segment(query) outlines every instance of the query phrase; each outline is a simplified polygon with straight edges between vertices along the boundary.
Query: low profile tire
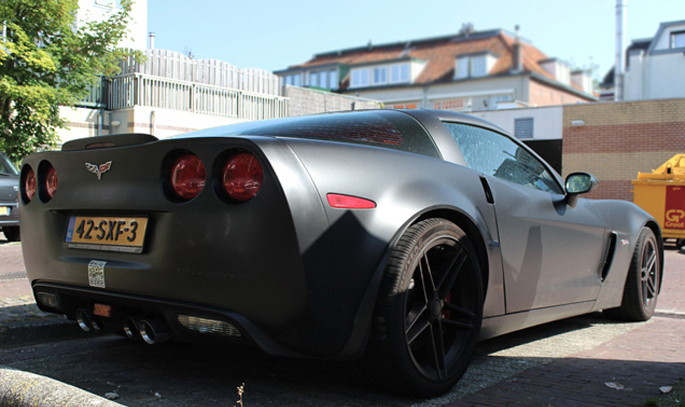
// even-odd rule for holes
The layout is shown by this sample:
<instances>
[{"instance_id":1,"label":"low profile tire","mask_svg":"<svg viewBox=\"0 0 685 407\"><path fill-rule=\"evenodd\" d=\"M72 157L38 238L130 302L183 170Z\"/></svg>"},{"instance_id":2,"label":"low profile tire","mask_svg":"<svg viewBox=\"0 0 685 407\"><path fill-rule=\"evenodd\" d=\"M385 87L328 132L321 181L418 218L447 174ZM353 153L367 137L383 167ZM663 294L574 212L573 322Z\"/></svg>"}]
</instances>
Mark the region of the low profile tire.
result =
<instances>
[{"instance_id":1,"label":"low profile tire","mask_svg":"<svg viewBox=\"0 0 685 407\"><path fill-rule=\"evenodd\" d=\"M621 307L604 311L611 317L627 321L645 321L651 318L655 311L656 305L661 283L661 259L659 252L657 239L651 229L644 227L641 231L634 251L625 286Z\"/></svg>"},{"instance_id":2,"label":"low profile tire","mask_svg":"<svg viewBox=\"0 0 685 407\"><path fill-rule=\"evenodd\" d=\"M2 230L5 236L8 241L13 242L20 241L20 229L17 225L12 227L3 227L3 229Z\"/></svg>"},{"instance_id":3,"label":"low profile tire","mask_svg":"<svg viewBox=\"0 0 685 407\"><path fill-rule=\"evenodd\" d=\"M373 336L367 349L365 365L372 380L392 391L419 397L432 397L443 394L451 389L466 371L477 342L482 320L483 294L482 276L474 249L468 237L458 226L446 220L437 218L426 220L411 226L403 235L392 253L386 268L375 310Z\"/></svg>"}]
</instances>

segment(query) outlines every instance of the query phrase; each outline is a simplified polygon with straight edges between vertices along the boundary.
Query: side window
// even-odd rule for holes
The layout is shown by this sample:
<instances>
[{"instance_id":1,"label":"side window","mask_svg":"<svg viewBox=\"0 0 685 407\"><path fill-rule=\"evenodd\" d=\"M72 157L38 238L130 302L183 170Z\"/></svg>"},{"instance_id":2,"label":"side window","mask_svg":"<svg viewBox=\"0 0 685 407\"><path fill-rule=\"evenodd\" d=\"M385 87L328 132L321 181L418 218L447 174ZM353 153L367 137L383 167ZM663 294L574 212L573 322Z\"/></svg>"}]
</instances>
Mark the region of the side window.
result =
<instances>
[{"instance_id":1,"label":"side window","mask_svg":"<svg viewBox=\"0 0 685 407\"><path fill-rule=\"evenodd\" d=\"M563 193L554 178L540 161L526 150L504 136L485 129L463 124L445 123L460 148L468 167L481 172L522 185L545 191L559 194Z\"/></svg>"}]
</instances>

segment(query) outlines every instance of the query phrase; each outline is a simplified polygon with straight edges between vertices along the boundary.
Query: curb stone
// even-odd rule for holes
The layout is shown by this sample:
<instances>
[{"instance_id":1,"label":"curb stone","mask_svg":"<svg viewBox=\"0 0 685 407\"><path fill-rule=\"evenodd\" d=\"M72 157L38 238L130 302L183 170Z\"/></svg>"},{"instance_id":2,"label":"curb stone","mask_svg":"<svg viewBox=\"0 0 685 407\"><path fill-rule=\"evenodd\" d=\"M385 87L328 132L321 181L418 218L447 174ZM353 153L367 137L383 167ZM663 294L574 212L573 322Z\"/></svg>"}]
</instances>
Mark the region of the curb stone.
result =
<instances>
[{"instance_id":1,"label":"curb stone","mask_svg":"<svg viewBox=\"0 0 685 407\"><path fill-rule=\"evenodd\" d=\"M55 406L70 407L85 407L89 406L108 407L121 407L122 405L98 396L78 388L47 377L0 366L0 407L51 407Z\"/></svg>"}]
</instances>

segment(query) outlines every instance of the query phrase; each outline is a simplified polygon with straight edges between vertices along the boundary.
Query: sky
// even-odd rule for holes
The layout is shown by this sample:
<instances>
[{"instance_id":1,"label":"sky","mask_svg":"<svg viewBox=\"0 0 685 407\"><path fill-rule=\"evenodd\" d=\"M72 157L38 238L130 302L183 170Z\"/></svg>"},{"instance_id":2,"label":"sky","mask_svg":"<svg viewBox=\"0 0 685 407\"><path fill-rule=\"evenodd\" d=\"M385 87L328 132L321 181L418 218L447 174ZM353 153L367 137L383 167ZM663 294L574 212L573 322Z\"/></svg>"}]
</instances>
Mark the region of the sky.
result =
<instances>
[{"instance_id":1,"label":"sky","mask_svg":"<svg viewBox=\"0 0 685 407\"><path fill-rule=\"evenodd\" d=\"M303 63L312 58L314 54L375 44L382 44L457 34L464 23L472 23L476 31L501 28L513 32L515 25L520 25L520 35L530 41L550 58L555 57L570 63L573 68L589 68L596 65L594 77L601 80L614 63L616 19L616 0L441 0L351 0L341 1L311 0L148 0L148 31L155 32L155 48L166 49L186 54L190 51L196 59L216 59L228 62L240 68L259 68L272 71ZM661 22L685 20L685 0L627 0L627 46L634 39L650 38L655 35Z\"/></svg>"}]
</instances>

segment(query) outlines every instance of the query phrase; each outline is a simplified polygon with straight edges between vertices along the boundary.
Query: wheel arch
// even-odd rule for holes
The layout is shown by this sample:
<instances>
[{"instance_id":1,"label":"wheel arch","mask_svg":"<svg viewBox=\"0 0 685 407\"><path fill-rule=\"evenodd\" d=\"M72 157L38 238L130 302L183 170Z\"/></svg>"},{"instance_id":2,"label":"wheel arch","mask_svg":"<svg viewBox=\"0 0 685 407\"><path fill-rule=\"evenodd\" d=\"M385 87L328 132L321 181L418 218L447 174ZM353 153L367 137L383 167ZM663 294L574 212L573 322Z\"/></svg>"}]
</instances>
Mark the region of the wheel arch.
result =
<instances>
[{"instance_id":1,"label":"wheel arch","mask_svg":"<svg viewBox=\"0 0 685 407\"><path fill-rule=\"evenodd\" d=\"M463 230L471 241L477 254L482 279L483 295L484 301L488 292L488 284L490 280L488 253L485 240L474 219L464 212L454 207L433 207L417 213L406 221L396 232L383 252L375 269L373 278L367 290L356 318L353 332L344 349L337 355L336 359L356 359L363 354L373 333L373 323L372 319L383 275L391 254L402 236L408 228L424 220L432 218L442 218L452 222Z\"/></svg>"},{"instance_id":2,"label":"wheel arch","mask_svg":"<svg viewBox=\"0 0 685 407\"><path fill-rule=\"evenodd\" d=\"M455 209L441 208L432 210L428 211L422 214L412 221L405 229L424 220L432 218L443 218L453 223L462 229L471 241L475 249L478 258L484 293L484 298L487 291L489 279L489 263L485 241L479 229L475 223L470 217Z\"/></svg>"}]
</instances>

